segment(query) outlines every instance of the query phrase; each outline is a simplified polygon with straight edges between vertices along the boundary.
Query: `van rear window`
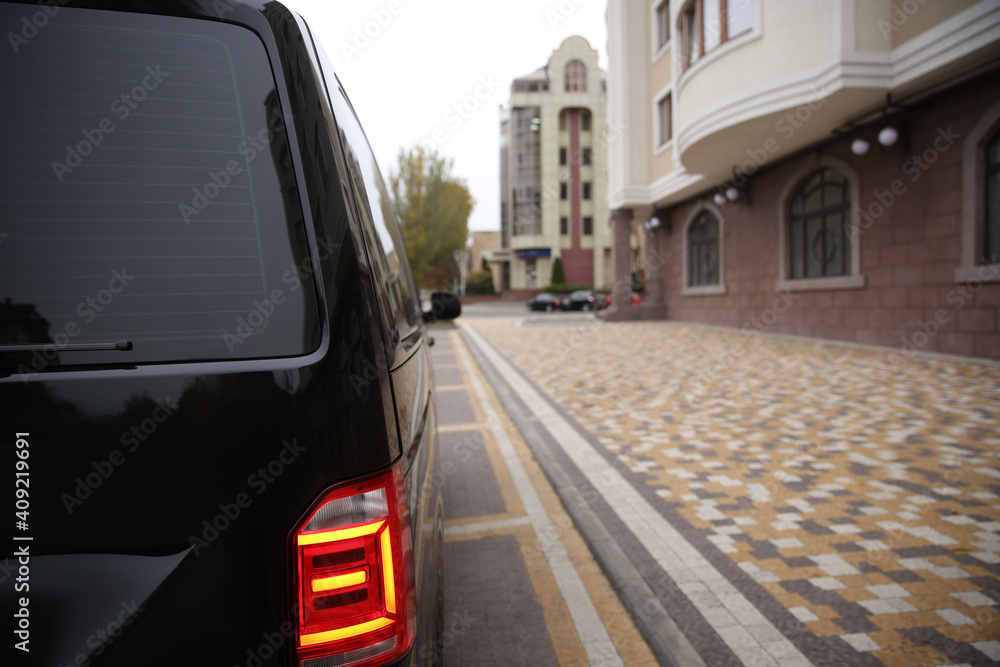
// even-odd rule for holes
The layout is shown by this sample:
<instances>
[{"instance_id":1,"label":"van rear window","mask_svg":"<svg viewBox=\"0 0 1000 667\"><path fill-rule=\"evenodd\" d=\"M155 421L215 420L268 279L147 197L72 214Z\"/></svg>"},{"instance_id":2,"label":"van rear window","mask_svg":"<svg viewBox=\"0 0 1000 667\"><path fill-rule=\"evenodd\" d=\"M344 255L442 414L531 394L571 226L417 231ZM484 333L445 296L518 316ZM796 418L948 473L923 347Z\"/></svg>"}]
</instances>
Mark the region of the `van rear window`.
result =
<instances>
[{"instance_id":1,"label":"van rear window","mask_svg":"<svg viewBox=\"0 0 1000 667\"><path fill-rule=\"evenodd\" d=\"M153 362L294 356L314 350L320 338L312 280L298 280L309 254L283 117L268 56L258 36L245 28L217 22L59 7L45 22L35 20L39 5L0 5L0 87L0 365L43 370L51 365Z\"/></svg>"}]
</instances>

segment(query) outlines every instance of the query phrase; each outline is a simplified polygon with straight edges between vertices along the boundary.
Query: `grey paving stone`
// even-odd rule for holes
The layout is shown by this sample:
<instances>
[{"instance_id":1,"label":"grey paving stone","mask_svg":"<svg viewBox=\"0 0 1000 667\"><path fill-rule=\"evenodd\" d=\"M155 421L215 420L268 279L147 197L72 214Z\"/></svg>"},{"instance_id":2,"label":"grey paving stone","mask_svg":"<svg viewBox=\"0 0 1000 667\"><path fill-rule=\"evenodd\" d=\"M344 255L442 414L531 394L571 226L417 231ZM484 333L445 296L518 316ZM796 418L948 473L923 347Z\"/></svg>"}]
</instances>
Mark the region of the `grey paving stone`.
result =
<instances>
[{"instance_id":1,"label":"grey paving stone","mask_svg":"<svg viewBox=\"0 0 1000 667\"><path fill-rule=\"evenodd\" d=\"M436 367L434 369L434 381L437 386L449 386L460 385L464 383L463 377L458 367Z\"/></svg>"},{"instance_id":2,"label":"grey paving stone","mask_svg":"<svg viewBox=\"0 0 1000 667\"><path fill-rule=\"evenodd\" d=\"M464 667L472 665L493 665L539 667L558 664L544 620L541 607L536 598L515 537L504 536L463 542L447 543L445 549L445 598L446 620L451 613L467 614L476 620L467 628L444 641L444 664L448 667ZM468 585L467 572L474 572L474 585ZM462 577L451 567L463 563Z\"/></svg>"},{"instance_id":3,"label":"grey paving stone","mask_svg":"<svg viewBox=\"0 0 1000 667\"><path fill-rule=\"evenodd\" d=\"M476 420L468 390L448 390L437 392L437 412L439 425L460 424L472 423Z\"/></svg>"},{"instance_id":4,"label":"grey paving stone","mask_svg":"<svg viewBox=\"0 0 1000 667\"><path fill-rule=\"evenodd\" d=\"M493 468L486 452L482 434L478 431L439 433L439 447L435 467L437 473L444 474L446 481L442 489L446 519L464 518L505 513L507 509L498 485Z\"/></svg>"}]
</instances>

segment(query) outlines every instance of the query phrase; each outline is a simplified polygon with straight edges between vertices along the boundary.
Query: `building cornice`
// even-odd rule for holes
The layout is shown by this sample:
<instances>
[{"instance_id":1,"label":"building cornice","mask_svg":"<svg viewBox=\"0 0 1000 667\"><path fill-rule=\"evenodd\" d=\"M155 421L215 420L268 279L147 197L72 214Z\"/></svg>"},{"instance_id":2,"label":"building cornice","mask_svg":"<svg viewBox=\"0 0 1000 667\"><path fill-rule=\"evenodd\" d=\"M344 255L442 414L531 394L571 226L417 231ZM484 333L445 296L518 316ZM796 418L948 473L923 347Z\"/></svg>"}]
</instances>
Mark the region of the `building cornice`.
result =
<instances>
[{"instance_id":1,"label":"building cornice","mask_svg":"<svg viewBox=\"0 0 1000 667\"><path fill-rule=\"evenodd\" d=\"M981 1L895 49L883 51L859 51L851 49L843 33L842 49L837 49L834 56L817 66L767 83L721 100L703 110L677 131L674 141L681 160L695 146L714 135L739 125L773 116L804 105L814 105L840 91L852 89L892 92L933 84L932 75L1000 40L1000 4L987 0ZM682 90L676 94L683 99Z\"/></svg>"}]
</instances>

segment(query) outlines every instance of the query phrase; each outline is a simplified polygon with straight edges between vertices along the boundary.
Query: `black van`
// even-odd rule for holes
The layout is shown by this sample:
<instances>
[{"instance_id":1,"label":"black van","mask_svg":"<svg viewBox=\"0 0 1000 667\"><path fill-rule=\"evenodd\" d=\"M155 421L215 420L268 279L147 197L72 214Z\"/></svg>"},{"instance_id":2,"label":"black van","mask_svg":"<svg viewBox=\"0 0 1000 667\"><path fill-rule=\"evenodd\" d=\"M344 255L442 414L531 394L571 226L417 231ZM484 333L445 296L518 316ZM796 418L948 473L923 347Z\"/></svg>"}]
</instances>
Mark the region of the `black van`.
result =
<instances>
[{"instance_id":1,"label":"black van","mask_svg":"<svg viewBox=\"0 0 1000 667\"><path fill-rule=\"evenodd\" d=\"M8 534L0 574L7 665L292 665L309 667L440 662L443 519L440 490L430 483L437 428L426 327L394 210L361 126L333 70L302 19L276 2L217 0L0 2L0 277L0 436Z\"/></svg>"}]
</instances>

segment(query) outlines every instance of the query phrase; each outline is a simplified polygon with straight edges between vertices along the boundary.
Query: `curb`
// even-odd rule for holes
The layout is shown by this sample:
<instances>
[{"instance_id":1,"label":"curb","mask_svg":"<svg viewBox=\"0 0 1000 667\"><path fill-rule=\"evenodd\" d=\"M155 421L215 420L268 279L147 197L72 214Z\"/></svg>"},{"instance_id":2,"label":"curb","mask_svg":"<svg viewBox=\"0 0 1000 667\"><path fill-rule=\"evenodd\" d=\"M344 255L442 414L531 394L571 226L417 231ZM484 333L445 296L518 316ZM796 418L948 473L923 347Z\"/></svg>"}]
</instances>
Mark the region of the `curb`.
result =
<instances>
[{"instance_id":1,"label":"curb","mask_svg":"<svg viewBox=\"0 0 1000 667\"><path fill-rule=\"evenodd\" d=\"M536 429L537 419L523 411L514 399L513 392L466 334L462 327L458 327L463 340L548 479L600 567L659 663L663 667L704 666L704 662L639 573L550 452Z\"/></svg>"}]
</instances>

